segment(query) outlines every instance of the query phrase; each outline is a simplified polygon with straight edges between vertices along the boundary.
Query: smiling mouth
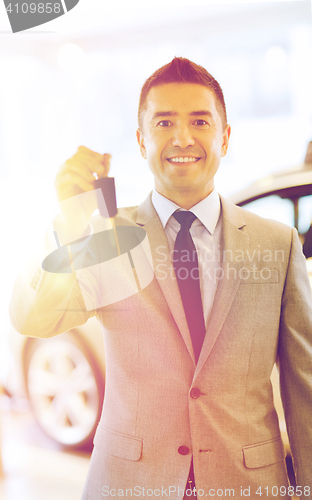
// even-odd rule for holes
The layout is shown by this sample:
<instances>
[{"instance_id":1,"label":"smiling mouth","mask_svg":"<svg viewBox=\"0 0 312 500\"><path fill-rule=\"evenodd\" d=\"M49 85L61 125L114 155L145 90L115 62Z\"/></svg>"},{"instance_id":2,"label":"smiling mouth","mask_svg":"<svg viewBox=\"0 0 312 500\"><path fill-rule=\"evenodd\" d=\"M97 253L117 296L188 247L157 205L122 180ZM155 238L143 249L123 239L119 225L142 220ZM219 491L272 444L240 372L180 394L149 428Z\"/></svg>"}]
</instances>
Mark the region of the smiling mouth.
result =
<instances>
[{"instance_id":1,"label":"smiling mouth","mask_svg":"<svg viewBox=\"0 0 312 500\"><path fill-rule=\"evenodd\" d=\"M172 163L191 163L199 161L201 159L198 157L174 157L170 158L167 158L168 161Z\"/></svg>"}]
</instances>

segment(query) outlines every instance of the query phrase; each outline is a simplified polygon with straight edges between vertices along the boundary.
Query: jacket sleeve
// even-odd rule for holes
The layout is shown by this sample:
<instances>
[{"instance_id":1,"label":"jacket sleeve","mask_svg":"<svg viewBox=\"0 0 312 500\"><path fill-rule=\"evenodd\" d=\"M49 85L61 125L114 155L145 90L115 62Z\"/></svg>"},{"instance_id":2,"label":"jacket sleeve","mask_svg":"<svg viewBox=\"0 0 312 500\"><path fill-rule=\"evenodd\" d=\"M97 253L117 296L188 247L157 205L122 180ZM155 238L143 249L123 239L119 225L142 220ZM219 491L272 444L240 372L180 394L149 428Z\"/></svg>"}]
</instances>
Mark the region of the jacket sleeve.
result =
<instances>
[{"instance_id":1,"label":"jacket sleeve","mask_svg":"<svg viewBox=\"0 0 312 500\"><path fill-rule=\"evenodd\" d=\"M312 462L311 458L312 442L312 298L305 260L296 230L292 230L292 241L284 290L282 299L278 355L279 359L281 393L290 445L296 477L297 485L301 487L310 487L310 493L301 498L312 498Z\"/></svg>"},{"instance_id":2,"label":"jacket sleeve","mask_svg":"<svg viewBox=\"0 0 312 500\"><path fill-rule=\"evenodd\" d=\"M51 231L49 231L41 248L37 252L37 256L33 257L23 268L16 280L11 297L10 306L10 316L13 327L20 333L27 336L44 338L51 337L85 323L90 317L95 315L95 310L87 310L75 272L62 272L62 263L59 263L59 272L50 272L43 270L42 261L51 252L57 250L57 246L51 244ZM83 260L88 248L86 243L82 247L78 257ZM92 282L88 285L92 289Z\"/></svg>"}]
</instances>

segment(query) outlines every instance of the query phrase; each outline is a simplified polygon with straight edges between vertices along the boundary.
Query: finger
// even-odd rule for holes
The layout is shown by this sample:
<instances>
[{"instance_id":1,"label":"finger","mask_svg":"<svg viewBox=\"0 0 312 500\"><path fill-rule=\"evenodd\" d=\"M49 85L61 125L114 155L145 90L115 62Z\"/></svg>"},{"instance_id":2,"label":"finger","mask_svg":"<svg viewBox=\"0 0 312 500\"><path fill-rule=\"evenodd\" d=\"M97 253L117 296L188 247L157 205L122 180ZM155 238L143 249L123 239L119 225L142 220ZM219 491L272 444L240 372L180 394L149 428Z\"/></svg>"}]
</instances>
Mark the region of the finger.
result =
<instances>
[{"instance_id":1,"label":"finger","mask_svg":"<svg viewBox=\"0 0 312 500\"><path fill-rule=\"evenodd\" d=\"M104 167L105 171L104 175L108 175L110 169L110 165L112 156L110 154L106 153L103 155L102 162L102 163Z\"/></svg>"},{"instance_id":2,"label":"finger","mask_svg":"<svg viewBox=\"0 0 312 500\"><path fill-rule=\"evenodd\" d=\"M77 150L76 156L77 155L81 156L79 155L85 156L91 158L100 163L102 163L106 165L108 160L109 162L111 158L111 155L107 153L102 154L95 152L84 146L79 146Z\"/></svg>"},{"instance_id":3,"label":"finger","mask_svg":"<svg viewBox=\"0 0 312 500\"><path fill-rule=\"evenodd\" d=\"M110 165L111 155L107 153L103 155L94 152L83 146L78 148L78 152L61 166L56 176L55 185L59 199L65 199L86 191L94 189L95 172L100 177L104 177L108 175Z\"/></svg>"},{"instance_id":4,"label":"finger","mask_svg":"<svg viewBox=\"0 0 312 500\"><path fill-rule=\"evenodd\" d=\"M106 168L101 164L95 163L94 160L90 161L90 157L82 158L83 157L74 156L65 162L61 167L57 175L59 177L66 175L71 172L75 172L77 175L81 175L84 179L90 182L93 182L95 178L93 173L96 172L102 176L106 174Z\"/></svg>"},{"instance_id":5,"label":"finger","mask_svg":"<svg viewBox=\"0 0 312 500\"><path fill-rule=\"evenodd\" d=\"M72 187L72 191L78 187L81 192L89 191L94 189L94 185L93 181L89 182L78 174L74 172L68 172L56 178L55 185L57 191L70 190Z\"/></svg>"},{"instance_id":6,"label":"finger","mask_svg":"<svg viewBox=\"0 0 312 500\"><path fill-rule=\"evenodd\" d=\"M99 176L106 176L109 169L109 161L110 155L107 154L108 158L104 157L107 155L100 155L94 156L81 152L82 153L77 153L68 161L72 162L70 163L75 162L80 165L80 168L84 168L92 174L95 172Z\"/></svg>"},{"instance_id":7,"label":"finger","mask_svg":"<svg viewBox=\"0 0 312 500\"><path fill-rule=\"evenodd\" d=\"M97 168L95 165L91 166L90 165L86 166L85 162L79 161L79 162L75 160L69 160L67 163L67 168L62 172L62 176L63 175L73 172L77 175L79 175L87 181L90 182L94 182L95 179L94 174L95 168L100 171L102 171L102 169Z\"/></svg>"},{"instance_id":8,"label":"finger","mask_svg":"<svg viewBox=\"0 0 312 500\"><path fill-rule=\"evenodd\" d=\"M102 157L103 155L92 150L84 146L79 146L76 154L85 154L95 158Z\"/></svg>"}]
</instances>

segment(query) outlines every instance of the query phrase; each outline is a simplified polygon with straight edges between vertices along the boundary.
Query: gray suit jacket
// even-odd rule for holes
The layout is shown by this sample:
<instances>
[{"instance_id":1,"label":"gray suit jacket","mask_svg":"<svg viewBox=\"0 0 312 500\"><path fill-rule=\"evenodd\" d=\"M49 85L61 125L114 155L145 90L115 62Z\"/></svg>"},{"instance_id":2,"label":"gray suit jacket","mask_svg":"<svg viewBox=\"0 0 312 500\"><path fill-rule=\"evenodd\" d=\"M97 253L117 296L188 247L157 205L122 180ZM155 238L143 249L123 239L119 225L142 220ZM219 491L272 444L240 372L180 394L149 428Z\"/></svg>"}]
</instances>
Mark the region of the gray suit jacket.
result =
<instances>
[{"instance_id":1,"label":"gray suit jacket","mask_svg":"<svg viewBox=\"0 0 312 500\"><path fill-rule=\"evenodd\" d=\"M270 375L275 361L279 363L282 395L290 442L299 486L311 487L302 498L312 498L312 302L305 262L296 231L279 223L263 219L231 204L222 198L223 237L222 270L219 275L216 295L199 361L196 366L190 337L162 226L149 198L139 207L119 210L117 225L130 225L145 228L152 256L145 249L139 259L145 269L151 268L155 276L137 293L105 306L86 310L86 297L100 296L100 287L109 287L102 267L86 268L78 284L75 275L53 275L45 272L38 290L30 290L30 276L39 269L28 271L28 278L20 278L13 293L11 314L14 327L25 335L48 337L83 323L91 316L96 315L103 326L107 373L103 413L96 433L90 469L82 500L97 500L119 496L138 496L182 498L192 456L198 496L226 498L230 496L242 496L241 488L254 499L259 498L259 487L265 497L286 498L280 488L288 485L284 457L284 451L273 401ZM120 269L116 269L116 283L119 279ZM25 299L26 286L31 294Z\"/></svg>"}]
</instances>

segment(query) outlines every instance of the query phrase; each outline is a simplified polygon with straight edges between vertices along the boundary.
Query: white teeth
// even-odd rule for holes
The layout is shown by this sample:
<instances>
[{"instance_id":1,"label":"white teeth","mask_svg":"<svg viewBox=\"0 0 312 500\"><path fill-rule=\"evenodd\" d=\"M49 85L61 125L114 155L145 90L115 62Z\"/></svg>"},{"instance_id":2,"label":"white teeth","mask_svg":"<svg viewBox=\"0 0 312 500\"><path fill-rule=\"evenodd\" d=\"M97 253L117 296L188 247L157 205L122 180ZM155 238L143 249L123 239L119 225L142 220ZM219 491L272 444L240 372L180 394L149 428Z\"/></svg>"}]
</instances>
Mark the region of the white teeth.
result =
<instances>
[{"instance_id":1,"label":"white teeth","mask_svg":"<svg viewBox=\"0 0 312 500\"><path fill-rule=\"evenodd\" d=\"M172 162L178 162L183 163L190 162L194 162L198 160L198 158L192 157L176 157L174 158L170 158L169 161Z\"/></svg>"}]
</instances>

